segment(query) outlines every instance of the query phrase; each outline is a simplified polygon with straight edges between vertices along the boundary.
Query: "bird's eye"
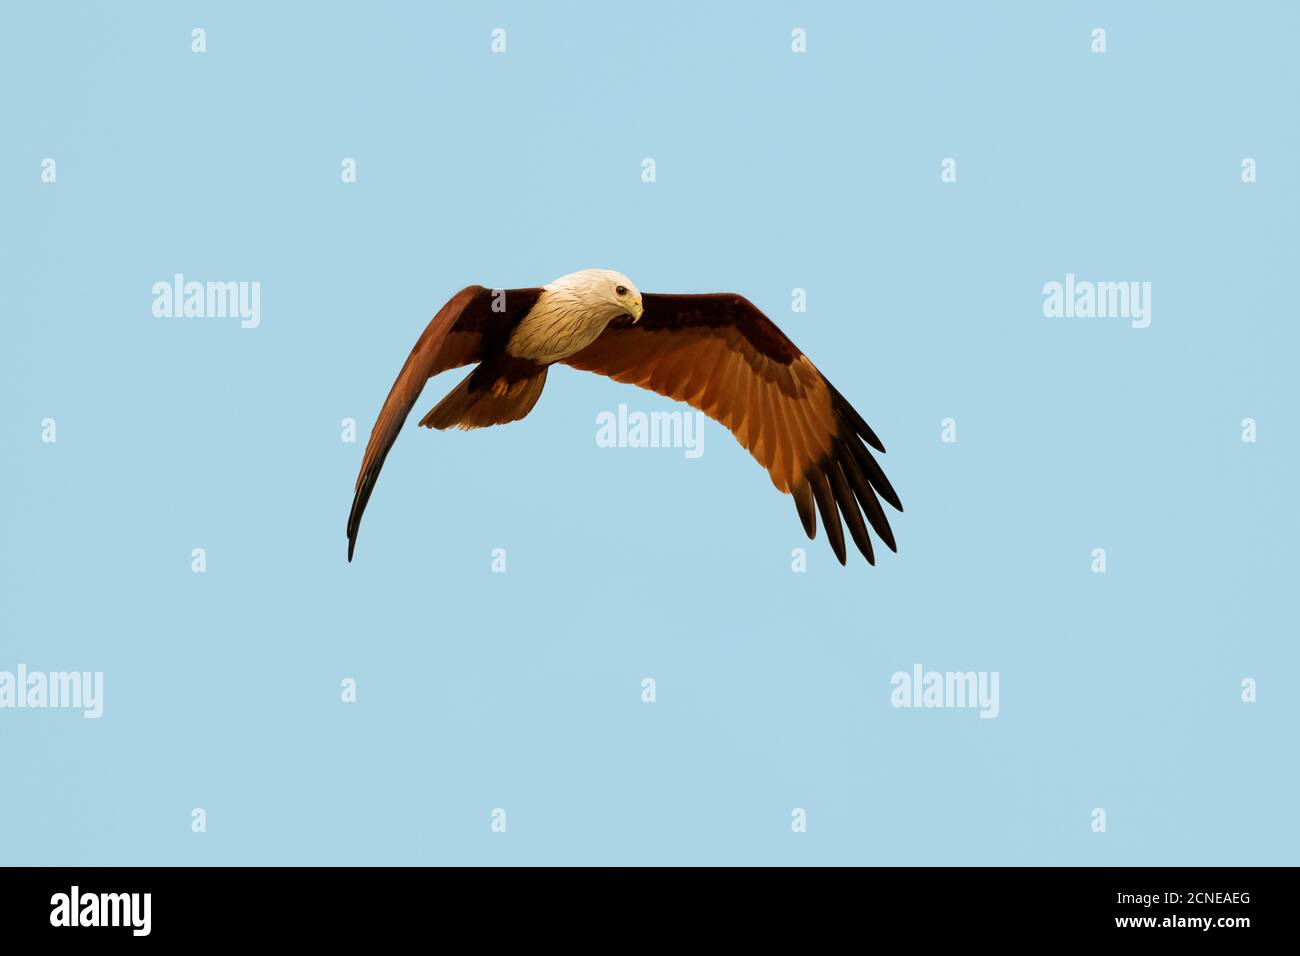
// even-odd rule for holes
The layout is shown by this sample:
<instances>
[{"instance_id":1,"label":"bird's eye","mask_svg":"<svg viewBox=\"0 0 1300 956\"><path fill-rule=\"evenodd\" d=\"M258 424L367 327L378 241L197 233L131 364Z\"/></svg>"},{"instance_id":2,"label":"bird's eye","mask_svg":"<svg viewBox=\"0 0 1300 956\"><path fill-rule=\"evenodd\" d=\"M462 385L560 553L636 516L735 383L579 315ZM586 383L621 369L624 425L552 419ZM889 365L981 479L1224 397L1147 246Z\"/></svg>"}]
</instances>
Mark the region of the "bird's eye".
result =
<instances>
[{"instance_id":1,"label":"bird's eye","mask_svg":"<svg viewBox=\"0 0 1300 956\"><path fill-rule=\"evenodd\" d=\"M628 294L628 288L622 285L618 285L616 288L616 294L620 296L624 296Z\"/></svg>"}]
</instances>

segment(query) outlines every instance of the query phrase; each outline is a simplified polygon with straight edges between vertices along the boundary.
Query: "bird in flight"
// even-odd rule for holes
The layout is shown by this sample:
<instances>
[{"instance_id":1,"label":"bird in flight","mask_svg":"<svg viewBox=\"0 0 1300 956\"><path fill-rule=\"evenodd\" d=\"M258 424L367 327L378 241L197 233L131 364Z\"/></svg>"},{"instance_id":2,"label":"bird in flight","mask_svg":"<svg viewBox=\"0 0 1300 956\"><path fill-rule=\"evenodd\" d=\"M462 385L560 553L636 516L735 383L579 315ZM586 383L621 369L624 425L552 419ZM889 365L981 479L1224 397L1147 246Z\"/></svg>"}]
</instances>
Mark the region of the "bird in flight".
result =
<instances>
[{"instance_id":1,"label":"bird in flight","mask_svg":"<svg viewBox=\"0 0 1300 956\"><path fill-rule=\"evenodd\" d=\"M603 375L687 403L725 426L767 471L777 490L792 495L807 537L816 538L818 511L836 558L847 563L841 514L857 547L871 565L876 563L867 524L892 551L898 551L880 499L902 512L901 502L867 445L884 454L884 446L863 418L767 316L739 294L642 294L628 278L611 270L591 269L568 274L541 288L491 289L473 284L457 293L436 314L414 346L382 406L363 457L347 527L349 562L353 556L361 519L385 459L426 381L440 372L476 363L475 368L420 421L421 427L471 429L523 419L539 400L550 366L557 363Z\"/></svg>"}]
</instances>

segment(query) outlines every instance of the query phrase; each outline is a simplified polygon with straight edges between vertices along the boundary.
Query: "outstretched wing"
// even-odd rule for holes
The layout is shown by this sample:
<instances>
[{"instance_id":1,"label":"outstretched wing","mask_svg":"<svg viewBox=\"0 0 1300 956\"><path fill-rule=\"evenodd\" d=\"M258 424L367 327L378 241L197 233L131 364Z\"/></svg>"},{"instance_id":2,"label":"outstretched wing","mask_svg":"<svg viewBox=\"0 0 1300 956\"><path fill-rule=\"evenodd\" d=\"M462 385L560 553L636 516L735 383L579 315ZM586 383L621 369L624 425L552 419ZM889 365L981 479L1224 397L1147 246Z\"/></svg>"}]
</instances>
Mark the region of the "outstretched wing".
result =
<instances>
[{"instance_id":1,"label":"outstretched wing","mask_svg":"<svg viewBox=\"0 0 1300 956\"><path fill-rule=\"evenodd\" d=\"M532 307L542 291L538 288L492 290L474 284L460 291L442 307L423 332L404 364L386 399L371 433L356 484L354 499L347 525L348 559L352 559L361 518L385 459L400 429L428 379L441 372L477 361L496 345L503 344L509 331Z\"/></svg>"},{"instance_id":2,"label":"outstretched wing","mask_svg":"<svg viewBox=\"0 0 1300 956\"><path fill-rule=\"evenodd\" d=\"M644 316L637 322L626 316L615 319L591 345L564 360L566 364L651 390L689 404L724 425L769 473L778 490L792 494L808 537L815 538L817 509L839 562L847 562L841 513L859 550L874 565L873 547L862 516L888 548L898 550L879 498L902 512L902 504L865 442L883 454L883 445L860 415L773 322L741 295L721 293L698 295L643 294Z\"/></svg>"}]
</instances>

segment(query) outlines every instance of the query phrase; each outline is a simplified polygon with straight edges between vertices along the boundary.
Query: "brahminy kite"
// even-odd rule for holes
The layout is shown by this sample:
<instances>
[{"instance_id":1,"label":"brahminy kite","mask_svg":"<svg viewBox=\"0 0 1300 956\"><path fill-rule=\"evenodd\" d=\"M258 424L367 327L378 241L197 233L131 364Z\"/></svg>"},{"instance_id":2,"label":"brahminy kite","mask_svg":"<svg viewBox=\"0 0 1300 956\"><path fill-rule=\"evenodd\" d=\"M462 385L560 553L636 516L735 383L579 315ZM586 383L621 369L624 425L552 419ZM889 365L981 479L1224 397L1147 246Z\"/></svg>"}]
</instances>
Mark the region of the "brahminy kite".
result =
<instances>
[{"instance_id":1,"label":"brahminy kite","mask_svg":"<svg viewBox=\"0 0 1300 956\"><path fill-rule=\"evenodd\" d=\"M557 362L639 386L686 403L724 425L767 471L778 491L791 494L808 538L816 538L817 510L839 563L847 563L841 513L857 546L870 564L875 561L867 523L891 550L898 550L879 498L901 512L902 504L867 445L883 454L884 446L862 417L768 317L740 294L642 294L628 278L615 271L592 269L568 274L543 287L493 290L475 284L460 291L441 308L417 341L390 391L369 437L347 526L349 562L353 556L361 518L387 454L428 379L445 370L476 363L476 367L419 422L423 427L471 429L517 421L529 413L541 395L549 367Z\"/></svg>"}]
</instances>

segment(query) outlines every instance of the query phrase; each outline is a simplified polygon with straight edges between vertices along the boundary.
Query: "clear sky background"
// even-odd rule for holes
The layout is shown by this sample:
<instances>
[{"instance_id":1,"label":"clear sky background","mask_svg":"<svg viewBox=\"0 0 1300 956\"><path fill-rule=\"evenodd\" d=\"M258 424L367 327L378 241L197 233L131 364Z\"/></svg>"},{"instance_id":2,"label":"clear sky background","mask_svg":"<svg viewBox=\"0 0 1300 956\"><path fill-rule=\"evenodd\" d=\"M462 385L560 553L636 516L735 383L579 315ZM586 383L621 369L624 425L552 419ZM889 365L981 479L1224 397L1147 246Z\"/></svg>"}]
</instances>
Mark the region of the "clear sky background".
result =
<instances>
[{"instance_id":1,"label":"clear sky background","mask_svg":"<svg viewBox=\"0 0 1300 956\"><path fill-rule=\"evenodd\" d=\"M516 4L8 4L0 24L0 487L0 671L103 671L105 712L0 709L0 864L295 863L1257 864L1297 862L1297 355L1298 9L1294 4ZM869 420L890 450L882 461L908 510L893 521L901 553L840 568L823 538L806 542L792 505L720 425L707 423L704 451L596 447L600 411L674 409L665 398L560 368L527 421L470 434L405 429L388 460L350 566L343 532L366 434L400 364L432 313L462 285L527 286L591 265L625 271L644 291L741 291L776 320ZM1088 280L1151 282L1151 323L1044 317L1042 287L1070 273ZM924 669L999 673L1000 715L891 707L891 674ZM259 281L262 321L154 318L151 287L178 272L198 281ZM427 388L418 416L459 379L451 372ZM507 573L491 572L492 549L506 549ZM791 312L792 289L807 290L807 312Z\"/></svg>"}]
</instances>

